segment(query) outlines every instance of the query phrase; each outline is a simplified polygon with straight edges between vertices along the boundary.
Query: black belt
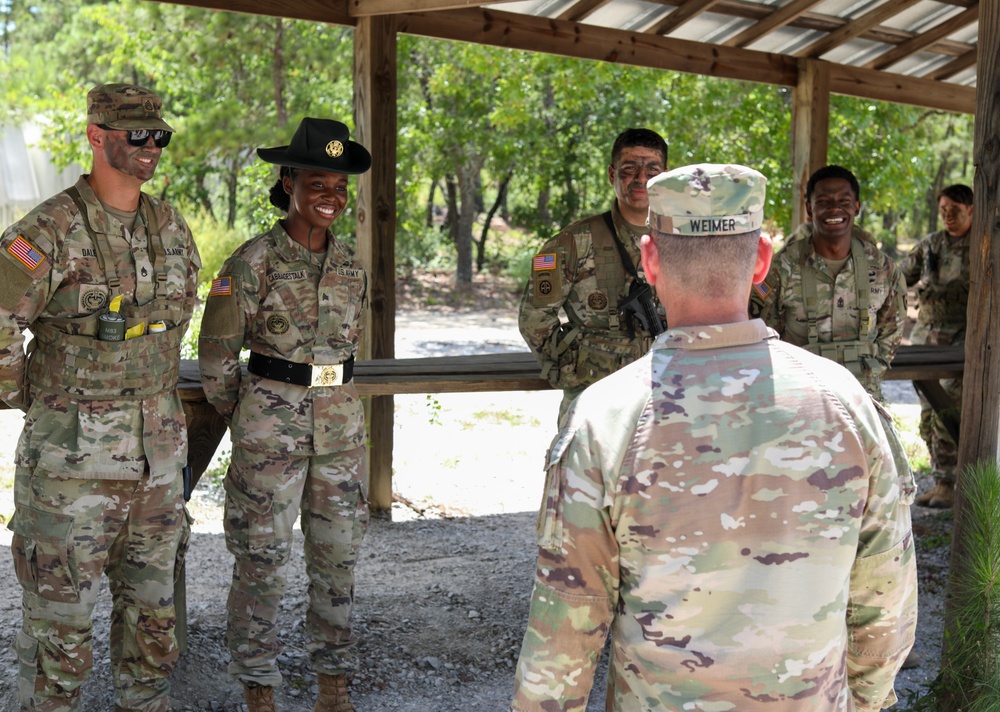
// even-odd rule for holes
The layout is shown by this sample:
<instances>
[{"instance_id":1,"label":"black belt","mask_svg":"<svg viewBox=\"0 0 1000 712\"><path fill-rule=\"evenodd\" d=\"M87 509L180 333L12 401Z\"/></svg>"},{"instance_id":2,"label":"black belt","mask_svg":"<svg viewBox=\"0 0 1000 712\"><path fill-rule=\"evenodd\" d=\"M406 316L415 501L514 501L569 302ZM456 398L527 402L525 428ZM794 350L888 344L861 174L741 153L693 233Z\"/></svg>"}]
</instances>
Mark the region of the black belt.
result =
<instances>
[{"instance_id":1,"label":"black belt","mask_svg":"<svg viewBox=\"0 0 1000 712\"><path fill-rule=\"evenodd\" d=\"M249 372L260 377L307 387L342 385L351 381L353 376L354 355L341 364L322 365L296 363L251 352L248 365Z\"/></svg>"}]
</instances>

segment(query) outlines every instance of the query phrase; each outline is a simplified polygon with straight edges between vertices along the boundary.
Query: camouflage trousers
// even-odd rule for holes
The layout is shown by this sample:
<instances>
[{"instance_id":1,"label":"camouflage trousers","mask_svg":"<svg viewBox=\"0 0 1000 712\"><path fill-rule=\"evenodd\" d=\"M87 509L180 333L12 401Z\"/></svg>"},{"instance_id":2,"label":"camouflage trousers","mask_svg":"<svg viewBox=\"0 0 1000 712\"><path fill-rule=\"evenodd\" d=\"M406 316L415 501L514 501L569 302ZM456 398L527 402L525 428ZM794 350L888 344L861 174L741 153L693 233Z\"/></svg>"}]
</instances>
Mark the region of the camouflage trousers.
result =
<instances>
[{"instance_id":1,"label":"camouflage trousers","mask_svg":"<svg viewBox=\"0 0 1000 712\"><path fill-rule=\"evenodd\" d=\"M18 466L15 472L15 513L10 524L15 571L22 587L23 625L14 642L19 664L19 698L22 709L37 712L65 712L81 709L81 689L93 666L92 616L104 573L108 576L112 600L110 635L111 668L117 709L162 712L170 709L167 678L177 663L179 651L175 635L174 576L186 550L190 524L183 504L180 477L154 483L147 474L137 481L75 479Z\"/></svg>"},{"instance_id":2,"label":"camouflage trousers","mask_svg":"<svg viewBox=\"0 0 1000 712\"><path fill-rule=\"evenodd\" d=\"M921 436L927 444L933 476L939 482L955 484L958 457L958 446L948 431L942 419L921 395L921 412L919 430ZM962 392L962 378L955 379L941 379L941 384L945 392L955 404L955 409L952 413L957 422L961 410Z\"/></svg>"},{"instance_id":3,"label":"camouflage trousers","mask_svg":"<svg viewBox=\"0 0 1000 712\"><path fill-rule=\"evenodd\" d=\"M232 657L228 672L239 680L275 687L282 683L276 660L281 650L277 627L279 606L285 590L292 547L293 526L300 511L308 586L308 605L305 624L306 645L317 673L340 675L353 667L349 655L357 639L352 634L351 618L354 596L354 567L368 523L367 454L364 446L329 455L299 456L257 452L235 446L226 481L225 530L228 549L235 557L228 607L227 643Z\"/></svg>"}]
</instances>

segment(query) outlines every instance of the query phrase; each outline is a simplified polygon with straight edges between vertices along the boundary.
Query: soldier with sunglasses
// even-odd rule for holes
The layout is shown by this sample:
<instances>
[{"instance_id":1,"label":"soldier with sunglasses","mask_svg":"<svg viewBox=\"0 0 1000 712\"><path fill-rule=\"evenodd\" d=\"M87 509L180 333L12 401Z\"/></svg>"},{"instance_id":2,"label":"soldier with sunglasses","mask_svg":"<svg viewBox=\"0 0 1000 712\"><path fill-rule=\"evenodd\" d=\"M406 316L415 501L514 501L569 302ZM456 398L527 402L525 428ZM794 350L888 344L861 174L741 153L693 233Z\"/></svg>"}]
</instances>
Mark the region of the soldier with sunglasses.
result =
<instances>
[{"instance_id":1,"label":"soldier with sunglasses","mask_svg":"<svg viewBox=\"0 0 1000 712\"><path fill-rule=\"evenodd\" d=\"M104 573L108 576L112 597L110 651L116 710L169 711L167 678L178 660L173 594L174 572L185 549L189 527L182 495L182 470L187 460L187 433L177 387L180 342L192 315L200 258L185 220L168 204L140 191L153 176L163 149L174 131L161 117L161 100L150 90L122 83L94 87L87 96L87 138L93 154L92 169L72 186L39 205L0 236L0 399L25 413L25 424L15 455L15 513L11 523L13 564L22 589L23 622L15 639L21 708L50 712L81 709L81 688L92 669L92 616ZM33 336L25 357L24 343L26 330Z\"/></svg>"}]
</instances>

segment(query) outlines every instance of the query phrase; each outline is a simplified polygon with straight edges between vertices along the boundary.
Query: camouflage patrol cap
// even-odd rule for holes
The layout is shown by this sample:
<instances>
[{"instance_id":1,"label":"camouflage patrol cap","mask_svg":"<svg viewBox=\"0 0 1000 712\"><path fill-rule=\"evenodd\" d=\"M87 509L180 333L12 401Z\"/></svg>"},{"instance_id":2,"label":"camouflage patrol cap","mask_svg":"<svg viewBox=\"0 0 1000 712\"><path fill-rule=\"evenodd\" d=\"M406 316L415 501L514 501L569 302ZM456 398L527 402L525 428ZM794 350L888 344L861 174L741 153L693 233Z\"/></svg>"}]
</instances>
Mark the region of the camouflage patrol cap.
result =
<instances>
[{"instance_id":1,"label":"camouflage patrol cap","mask_svg":"<svg viewBox=\"0 0 1000 712\"><path fill-rule=\"evenodd\" d=\"M87 123L105 125L113 129L157 129L175 132L161 117L162 102L156 94L145 88L128 84L106 84L93 88L87 95Z\"/></svg>"},{"instance_id":2,"label":"camouflage patrol cap","mask_svg":"<svg viewBox=\"0 0 1000 712\"><path fill-rule=\"evenodd\" d=\"M651 178L647 183L650 227L661 233L677 235L726 235L746 233L761 228L767 179L756 170L735 164L696 164L675 169Z\"/></svg>"}]
</instances>

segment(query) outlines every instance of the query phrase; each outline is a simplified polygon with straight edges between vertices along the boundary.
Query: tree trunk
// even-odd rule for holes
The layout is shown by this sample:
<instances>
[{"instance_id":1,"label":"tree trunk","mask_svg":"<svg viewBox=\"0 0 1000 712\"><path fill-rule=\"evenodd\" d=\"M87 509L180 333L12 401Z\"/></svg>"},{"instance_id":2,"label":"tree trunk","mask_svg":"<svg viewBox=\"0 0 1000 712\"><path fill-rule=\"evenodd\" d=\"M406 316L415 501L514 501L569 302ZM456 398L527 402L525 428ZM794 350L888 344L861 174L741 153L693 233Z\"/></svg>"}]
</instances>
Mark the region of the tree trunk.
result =
<instances>
[{"instance_id":1,"label":"tree trunk","mask_svg":"<svg viewBox=\"0 0 1000 712\"><path fill-rule=\"evenodd\" d=\"M459 214L458 199L458 188L454 176L449 175L445 178L447 198L447 213L445 222L442 226L442 230L446 228L453 244L456 244L458 239L458 219Z\"/></svg>"},{"instance_id":2,"label":"tree trunk","mask_svg":"<svg viewBox=\"0 0 1000 712\"><path fill-rule=\"evenodd\" d=\"M508 187L514 172L509 172L502 180L499 186L496 198L494 202L486 216L480 238L476 243L476 271L481 272L483 268L485 260L485 247L492 220L501 206L505 204Z\"/></svg>"},{"instance_id":3,"label":"tree trunk","mask_svg":"<svg viewBox=\"0 0 1000 712\"><path fill-rule=\"evenodd\" d=\"M273 90L278 128L285 128L288 119L286 103L284 97L284 47L283 43L284 19L279 17L275 22L275 42L273 54L274 58L272 74Z\"/></svg>"},{"instance_id":4,"label":"tree trunk","mask_svg":"<svg viewBox=\"0 0 1000 712\"><path fill-rule=\"evenodd\" d=\"M472 261L473 226L476 213L476 178L479 173L478 161L476 166L460 166L457 177L460 196L460 210L457 222L456 245L457 257L456 283L472 283Z\"/></svg>"}]
</instances>

